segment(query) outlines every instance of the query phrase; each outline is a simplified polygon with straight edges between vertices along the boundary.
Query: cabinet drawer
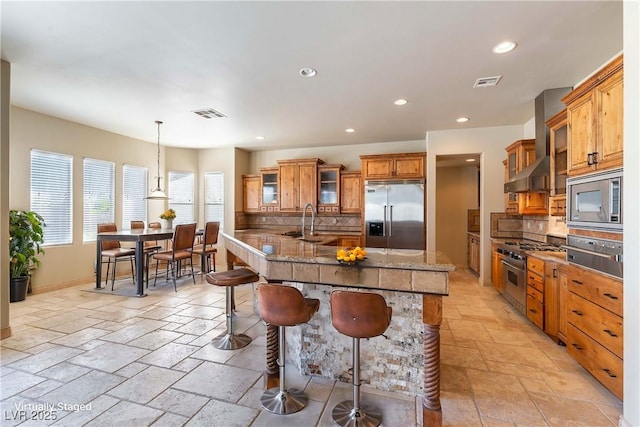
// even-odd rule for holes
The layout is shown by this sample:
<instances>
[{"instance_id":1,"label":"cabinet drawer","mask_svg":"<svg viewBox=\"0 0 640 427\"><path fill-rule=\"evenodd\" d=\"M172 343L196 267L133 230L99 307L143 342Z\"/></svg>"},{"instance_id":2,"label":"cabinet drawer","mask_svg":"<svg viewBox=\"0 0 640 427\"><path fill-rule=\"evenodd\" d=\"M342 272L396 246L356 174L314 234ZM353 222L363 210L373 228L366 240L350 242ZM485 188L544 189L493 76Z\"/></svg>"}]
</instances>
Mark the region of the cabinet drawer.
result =
<instances>
[{"instance_id":1,"label":"cabinet drawer","mask_svg":"<svg viewBox=\"0 0 640 427\"><path fill-rule=\"evenodd\" d=\"M531 256L527 258L527 271L529 272L533 272L539 275L544 275L544 261L540 259Z\"/></svg>"},{"instance_id":2,"label":"cabinet drawer","mask_svg":"<svg viewBox=\"0 0 640 427\"><path fill-rule=\"evenodd\" d=\"M623 361L612 353L580 331L574 326L569 323L567 333L567 352L586 369L601 383L610 391L620 399L623 400Z\"/></svg>"},{"instance_id":3,"label":"cabinet drawer","mask_svg":"<svg viewBox=\"0 0 640 427\"><path fill-rule=\"evenodd\" d=\"M536 289L528 285L527 290L527 295L535 299L542 304L544 303L543 293Z\"/></svg>"},{"instance_id":4,"label":"cabinet drawer","mask_svg":"<svg viewBox=\"0 0 640 427\"><path fill-rule=\"evenodd\" d=\"M541 292L544 292L543 278L540 276L536 274L529 272L527 274L527 285L536 289Z\"/></svg>"},{"instance_id":5,"label":"cabinet drawer","mask_svg":"<svg viewBox=\"0 0 640 427\"><path fill-rule=\"evenodd\" d=\"M586 269L570 264L568 270L568 283L569 291L579 295L587 300L604 308L622 317L623 309L623 292L622 281L590 271Z\"/></svg>"},{"instance_id":6,"label":"cabinet drawer","mask_svg":"<svg viewBox=\"0 0 640 427\"><path fill-rule=\"evenodd\" d=\"M543 329L544 326L543 321L544 316L543 309L543 304L539 301L527 294L526 303L526 308L527 318L539 328Z\"/></svg>"},{"instance_id":7,"label":"cabinet drawer","mask_svg":"<svg viewBox=\"0 0 640 427\"><path fill-rule=\"evenodd\" d=\"M597 306L575 294L569 292L568 301L568 321L587 335L621 358L623 357L623 322L621 317L614 314Z\"/></svg>"}]
</instances>

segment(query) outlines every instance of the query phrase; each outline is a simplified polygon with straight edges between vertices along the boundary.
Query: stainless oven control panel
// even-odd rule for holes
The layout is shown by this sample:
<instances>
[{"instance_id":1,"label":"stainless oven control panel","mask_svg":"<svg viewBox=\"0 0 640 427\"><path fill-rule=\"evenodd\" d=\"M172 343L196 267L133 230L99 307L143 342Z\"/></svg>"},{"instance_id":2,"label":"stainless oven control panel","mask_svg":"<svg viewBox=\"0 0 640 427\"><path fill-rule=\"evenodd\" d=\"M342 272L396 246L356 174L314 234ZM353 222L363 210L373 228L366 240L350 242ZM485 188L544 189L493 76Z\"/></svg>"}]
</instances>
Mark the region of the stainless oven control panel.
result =
<instances>
[{"instance_id":1,"label":"stainless oven control panel","mask_svg":"<svg viewBox=\"0 0 640 427\"><path fill-rule=\"evenodd\" d=\"M619 241L571 235L567 236L567 244L565 247L567 250L567 260L572 263L621 278L623 277L623 243Z\"/></svg>"}]
</instances>

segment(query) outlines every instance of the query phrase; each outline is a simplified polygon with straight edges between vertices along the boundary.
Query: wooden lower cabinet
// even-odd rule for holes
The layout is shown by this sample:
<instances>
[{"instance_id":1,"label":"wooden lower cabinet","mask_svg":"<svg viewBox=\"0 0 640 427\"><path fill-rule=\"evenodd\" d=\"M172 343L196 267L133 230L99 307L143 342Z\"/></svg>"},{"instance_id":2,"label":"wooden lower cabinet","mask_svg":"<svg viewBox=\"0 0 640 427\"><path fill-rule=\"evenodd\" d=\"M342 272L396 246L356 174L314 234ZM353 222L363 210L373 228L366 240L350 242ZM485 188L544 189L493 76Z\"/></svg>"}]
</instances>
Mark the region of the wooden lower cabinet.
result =
<instances>
[{"instance_id":1,"label":"wooden lower cabinet","mask_svg":"<svg viewBox=\"0 0 640 427\"><path fill-rule=\"evenodd\" d=\"M526 280L527 284L526 312L527 318L539 328L544 331L545 305L545 298L544 300L545 288L544 277L543 275L545 262L541 259L530 256L527 259L527 276Z\"/></svg>"},{"instance_id":2,"label":"wooden lower cabinet","mask_svg":"<svg viewBox=\"0 0 640 427\"><path fill-rule=\"evenodd\" d=\"M480 241L478 236L473 234L468 234L468 264L469 268L477 274L479 274L480 266Z\"/></svg>"},{"instance_id":3,"label":"wooden lower cabinet","mask_svg":"<svg viewBox=\"0 0 640 427\"><path fill-rule=\"evenodd\" d=\"M556 282L555 286L558 291L558 320L557 324L558 328L557 333L557 339L566 344L567 340L568 314L568 301L567 268L568 268L567 264L562 263L558 263L556 268L557 272Z\"/></svg>"},{"instance_id":4,"label":"wooden lower cabinet","mask_svg":"<svg viewBox=\"0 0 640 427\"><path fill-rule=\"evenodd\" d=\"M361 246L361 238L358 236L342 236L338 241L338 246L340 247L353 248L357 246Z\"/></svg>"},{"instance_id":5,"label":"wooden lower cabinet","mask_svg":"<svg viewBox=\"0 0 640 427\"><path fill-rule=\"evenodd\" d=\"M568 289L567 308L567 346L569 353L574 358L609 390L619 398L623 399L623 352L622 281L575 265L569 265L567 272L567 285Z\"/></svg>"},{"instance_id":6,"label":"wooden lower cabinet","mask_svg":"<svg viewBox=\"0 0 640 427\"><path fill-rule=\"evenodd\" d=\"M492 260L491 279L492 283L496 290L502 294L504 291L504 286L503 267L502 260L504 260L505 256L497 252L495 243L492 248Z\"/></svg>"}]
</instances>

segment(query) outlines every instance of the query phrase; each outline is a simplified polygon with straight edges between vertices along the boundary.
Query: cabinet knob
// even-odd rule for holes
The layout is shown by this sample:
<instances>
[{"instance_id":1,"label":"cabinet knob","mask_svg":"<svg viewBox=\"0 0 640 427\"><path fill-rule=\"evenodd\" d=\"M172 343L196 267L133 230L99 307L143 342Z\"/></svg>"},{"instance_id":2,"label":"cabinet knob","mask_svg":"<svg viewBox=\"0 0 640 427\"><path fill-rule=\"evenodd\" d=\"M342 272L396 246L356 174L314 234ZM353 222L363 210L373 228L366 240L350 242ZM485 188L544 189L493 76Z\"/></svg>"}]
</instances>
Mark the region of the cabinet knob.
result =
<instances>
[{"instance_id":1,"label":"cabinet knob","mask_svg":"<svg viewBox=\"0 0 640 427\"><path fill-rule=\"evenodd\" d=\"M613 295L609 293L604 293L603 295L613 300L618 300L618 297Z\"/></svg>"},{"instance_id":2,"label":"cabinet knob","mask_svg":"<svg viewBox=\"0 0 640 427\"><path fill-rule=\"evenodd\" d=\"M608 329L605 329L602 331L606 333L612 337L618 337L618 335L612 332L612 331Z\"/></svg>"},{"instance_id":3,"label":"cabinet knob","mask_svg":"<svg viewBox=\"0 0 640 427\"><path fill-rule=\"evenodd\" d=\"M611 370L607 368L606 368L601 369L608 375L612 378L617 378L617 375L612 372L611 371Z\"/></svg>"},{"instance_id":4,"label":"cabinet knob","mask_svg":"<svg viewBox=\"0 0 640 427\"><path fill-rule=\"evenodd\" d=\"M582 350L583 349L580 345L576 343L572 343L571 345L576 349L578 350Z\"/></svg>"},{"instance_id":5,"label":"cabinet knob","mask_svg":"<svg viewBox=\"0 0 640 427\"><path fill-rule=\"evenodd\" d=\"M581 311L576 310L572 310L573 313L579 316L581 316L584 314L580 312Z\"/></svg>"},{"instance_id":6,"label":"cabinet knob","mask_svg":"<svg viewBox=\"0 0 640 427\"><path fill-rule=\"evenodd\" d=\"M572 282L579 285L583 285L583 282L573 279L572 278Z\"/></svg>"}]
</instances>

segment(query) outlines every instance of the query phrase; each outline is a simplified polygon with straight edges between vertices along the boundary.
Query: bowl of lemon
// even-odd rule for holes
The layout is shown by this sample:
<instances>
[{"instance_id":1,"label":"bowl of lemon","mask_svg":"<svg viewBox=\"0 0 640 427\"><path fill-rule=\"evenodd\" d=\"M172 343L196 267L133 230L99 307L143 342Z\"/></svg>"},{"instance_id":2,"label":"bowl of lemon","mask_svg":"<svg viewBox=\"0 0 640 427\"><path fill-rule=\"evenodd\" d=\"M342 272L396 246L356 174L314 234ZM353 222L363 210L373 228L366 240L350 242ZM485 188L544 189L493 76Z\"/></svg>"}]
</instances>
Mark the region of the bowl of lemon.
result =
<instances>
[{"instance_id":1,"label":"bowl of lemon","mask_svg":"<svg viewBox=\"0 0 640 427\"><path fill-rule=\"evenodd\" d=\"M354 265L366 259L366 251L362 248L358 246L354 248L339 248L336 253L336 259L340 264L347 265Z\"/></svg>"}]
</instances>

